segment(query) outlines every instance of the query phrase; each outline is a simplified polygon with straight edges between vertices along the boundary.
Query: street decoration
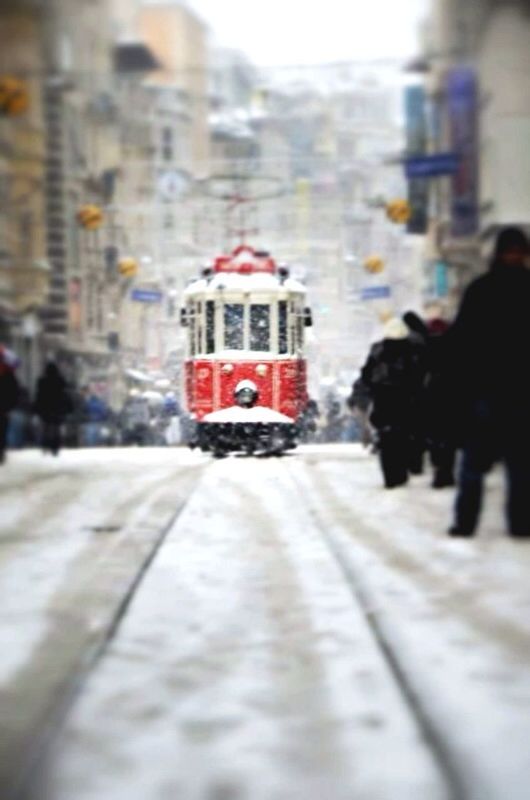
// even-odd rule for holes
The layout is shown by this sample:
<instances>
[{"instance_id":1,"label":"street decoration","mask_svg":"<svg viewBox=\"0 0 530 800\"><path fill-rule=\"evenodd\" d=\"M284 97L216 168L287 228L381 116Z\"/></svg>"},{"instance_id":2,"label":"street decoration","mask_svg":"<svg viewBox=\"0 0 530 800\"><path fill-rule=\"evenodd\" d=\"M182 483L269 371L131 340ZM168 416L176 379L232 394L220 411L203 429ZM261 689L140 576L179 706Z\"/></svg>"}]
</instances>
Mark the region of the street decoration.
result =
<instances>
[{"instance_id":1,"label":"street decoration","mask_svg":"<svg viewBox=\"0 0 530 800\"><path fill-rule=\"evenodd\" d=\"M384 270L384 262L382 258L376 255L373 255L366 258L364 262L364 267L366 271L372 274L378 274Z\"/></svg>"},{"instance_id":2,"label":"street decoration","mask_svg":"<svg viewBox=\"0 0 530 800\"><path fill-rule=\"evenodd\" d=\"M400 224L406 224L409 220L411 216L411 209L410 205L406 199L399 198L391 201L386 204L386 213L388 218L393 222Z\"/></svg>"},{"instance_id":3,"label":"street decoration","mask_svg":"<svg viewBox=\"0 0 530 800\"><path fill-rule=\"evenodd\" d=\"M96 230L103 224L104 218L103 210L94 204L85 204L77 211L77 220L80 225L87 230Z\"/></svg>"},{"instance_id":4,"label":"street decoration","mask_svg":"<svg viewBox=\"0 0 530 800\"><path fill-rule=\"evenodd\" d=\"M124 257L119 260L118 265L118 270L121 275L126 278L132 278L136 276L138 272L138 262L134 258L130 257Z\"/></svg>"},{"instance_id":5,"label":"street decoration","mask_svg":"<svg viewBox=\"0 0 530 800\"><path fill-rule=\"evenodd\" d=\"M4 116L13 117L21 115L26 112L29 107L29 92L27 82L17 77L6 75L0 76L0 115Z\"/></svg>"}]
</instances>

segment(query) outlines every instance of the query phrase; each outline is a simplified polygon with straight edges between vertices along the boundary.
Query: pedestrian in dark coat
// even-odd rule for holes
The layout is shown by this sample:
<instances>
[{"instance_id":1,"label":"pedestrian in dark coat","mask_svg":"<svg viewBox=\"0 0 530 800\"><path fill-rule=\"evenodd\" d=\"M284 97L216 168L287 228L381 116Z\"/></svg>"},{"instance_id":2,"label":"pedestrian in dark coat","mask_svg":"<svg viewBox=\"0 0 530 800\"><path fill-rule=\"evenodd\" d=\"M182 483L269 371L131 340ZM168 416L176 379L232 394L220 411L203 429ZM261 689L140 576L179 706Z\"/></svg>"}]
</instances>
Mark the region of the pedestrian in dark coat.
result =
<instances>
[{"instance_id":1,"label":"pedestrian in dark coat","mask_svg":"<svg viewBox=\"0 0 530 800\"><path fill-rule=\"evenodd\" d=\"M373 345L360 376L363 385L370 394L372 405L370 420L377 433L378 450L385 487L391 488L405 484L408 480L409 473L416 474L421 470L421 447L419 443L422 433L418 420L421 415L422 390L425 373L425 363L424 346L409 337L407 328L401 320L393 318L385 324L383 339Z\"/></svg>"},{"instance_id":2,"label":"pedestrian in dark coat","mask_svg":"<svg viewBox=\"0 0 530 800\"><path fill-rule=\"evenodd\" d=\"M19 396L19 385L15 374L16 358L12 352L0 344L0 464L5 461L6 444L9 413L17 404Z\"/></svg>"},{"instance_id":3,"label":"pedestrian in dark coat","mask_svg":"<svg viewBox=\"0 0 530 800\"><path fill-rule=\"evenodd\" d=\"M506 228L499 234L489 272L474 280L465 293L456 319L450 334L450 354L449 369L454 389L455 407L460 443L463 449L453 523L449 531L452 536L472 536L476 529L481 509L484 476L497 459L505 463L507 475L507 521L510 534L517 537L530 536L530 382L529 378L530 344L528 336L528 314L530 307L530 246L527 236L518 228Z\"/></svg>"},{"instance_id":4,"label":"pedestrian in dark coat","mask_svg":"<svg viewBox=\"0 0 530 800\"><path fill-rule=\"evenodd\" d=\"M49 451L54 455L58 455L61 445L61 426L64 422L66 417L73 409L73 404L66 381L55 362L49 361L46 366L44 372L38 380L35 399L34 408L42 423L42 433L41 444L44 452Z\"/></svg>"},{"instance_id":5,"label":"pedestrian in dark coat","mask_svg":"<svg viewBox=\"0 0 530 800\"><path fill-rule=\"evenodd\" d=\"M439 317L426 322L413 312L408 312L402 317L408 328L425 343L427 372L425 378L423 402L423 416L425 428L425 442L434 469L432 487L438 489L455 485L454 474L457 447L453 421L450 414L452 405L451 388L447 380L448 337L449 323Z\"/></svg>"}]
</instances>

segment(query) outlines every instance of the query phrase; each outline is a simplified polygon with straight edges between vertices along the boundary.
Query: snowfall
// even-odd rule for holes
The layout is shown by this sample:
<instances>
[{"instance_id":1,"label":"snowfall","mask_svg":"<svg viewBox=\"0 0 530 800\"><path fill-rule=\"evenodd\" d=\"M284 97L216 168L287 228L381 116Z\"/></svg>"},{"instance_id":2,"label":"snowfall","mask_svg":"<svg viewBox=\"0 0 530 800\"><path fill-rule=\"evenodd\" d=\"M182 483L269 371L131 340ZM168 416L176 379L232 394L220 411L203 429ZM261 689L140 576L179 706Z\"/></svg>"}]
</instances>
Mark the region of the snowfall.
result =
<instances>
[{"instance_id":1,"label":"snowfall","mask_svg":"<svg viewBox=\"0 0 530 800\"><path fill-rule=\"evenodd\" d=\"M220 461L183 448L64 451L57 460L34 451L12 453L0 474L0 796L55 800L511 800L528 800L530 791L530 543L507 538L503 518L503 475L499 468L488 477L484 515L476 538L458 541L447 536L454 490L431 490L429 470L400 489L383 490L376 458L359 445L308 445L282 458L229 457Z\"/></svg>"}]
</instances>

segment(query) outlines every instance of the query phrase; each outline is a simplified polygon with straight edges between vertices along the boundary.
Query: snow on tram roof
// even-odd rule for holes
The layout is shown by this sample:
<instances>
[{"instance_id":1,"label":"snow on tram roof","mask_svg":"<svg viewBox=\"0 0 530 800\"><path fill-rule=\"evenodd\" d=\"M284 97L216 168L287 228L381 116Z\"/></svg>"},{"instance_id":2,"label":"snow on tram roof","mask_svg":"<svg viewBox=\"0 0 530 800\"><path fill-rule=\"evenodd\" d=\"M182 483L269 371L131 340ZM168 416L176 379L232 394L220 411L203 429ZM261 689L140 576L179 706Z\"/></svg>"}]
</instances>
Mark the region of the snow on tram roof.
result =
<instances>
[{"instance_id":1,"label":"snow on tram roof","mask_svg":"<svg viewBox=\"0 0 530 800\"><path fill-rule=\"evenodd\" d=\"M189 284L184 291L184 295L191 295L199 292L223 290L241 292L267 291L281 289L289 292L306 293L306 287L296 279L287 278L282 281L275 274L260 272L249 274L242 274L234 272L219 272L208 278L202 277Z\"/></svg>"}]
</instances>

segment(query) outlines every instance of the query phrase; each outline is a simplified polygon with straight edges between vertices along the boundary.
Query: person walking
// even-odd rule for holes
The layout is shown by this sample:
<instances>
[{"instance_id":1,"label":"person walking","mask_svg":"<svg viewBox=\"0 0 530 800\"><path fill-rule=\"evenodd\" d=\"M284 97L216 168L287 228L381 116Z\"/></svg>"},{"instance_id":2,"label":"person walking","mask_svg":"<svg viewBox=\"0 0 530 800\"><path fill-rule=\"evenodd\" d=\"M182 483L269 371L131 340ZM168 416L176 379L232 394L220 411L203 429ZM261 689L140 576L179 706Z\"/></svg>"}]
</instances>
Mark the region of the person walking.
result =
<instances>
[{"instance_id":1,"label":"person walking","mask_svg":"<svg viewBox=\"0 0 530 800\"><path fill-rule=\"evenodd\" d=\"M83 446L88 447L101 446L105 441L102 434L102 430L109 421L110 414L110 410L107 403L93 390L88 392L83 407L83 433L82 440Z\"/></svg>"},{"instance_id":2,"label":"person walking","mask_svg":"<svg viewBox=\"0 0 530 800\"><path fill-rule=\"evenodd\" d=\"M530 350L528 335L528 310L530 306L530 243L524 232L517 228L510 227L501 231L498 236L489 271L472 282L464 294L455 322L450 332L450 358L447 365L453 388L454 410L462 452L453 522L448 532L452 536L472 536L478 526L482 503L484 476L498 459L504 462L507 478L507 522L510 535L514 537L530 537L530 383L528 373Z\"/></svg>"},{"instance_id":3,"label":"person walking","mask_svg":"<svg viewBox=\"0 0 530 800\"><path fill-rule=\"evenodd\" d=\"M49 452L57 456L61 446L61 427L66 417L73 409L73 403L64 377L54 361L48 361L43 373L38 380L34 405L34 410L41 420L42 426L41 444L44 452Z\"/></svg>"},{"instance_id":4,"label":"person walking","mask_svg":"<svg viewBox=\"0 0 530 800\"><path fill-rule=\"evenodd\" d=\"M15 369L18 362L16 356L7 348L3 345L0 345L0 464L4 463L6 456L7 438L7 434L9 418L9 412L16 407L19 397L19 385L15 373Z\"/></svg>"},{"instance_id":5,"label":"person walking","mask_svg":"<svg viewBox=\"0 0 530 800\"><path fill-rule=\"evenodd\" d=\"M407 328L401 319L391 318L384 325L384 338L372 346L367 360L361 371L360 379L371 399L372 406L370 420L377 433L378 453L386 489L407 484L409 474L416 474L422 470L418 458L418 442L421 435L421 423L417 423L421 416L422 387L425 375L425 358L423 345L411 339Z\"/></svg>"},{"instance_id":6,"label":"person walking","mask_svg":"<svg viewBox=\"0 0 530 800\"><path fill-rule=\"evenodd\" d=\"M448 354L448 332L451 326L443 319L438 317L425 322L414 312L410 311L403 315L403 320L411 332L420 338L425 345L427 368L424 387L423 417L425 429L425 443L433 468L432 488L439 489L455 486L454 476L456 453L456 444L452 421L449 413L451 406L451 395L446 379L446 362Z\"/></svg>"}]
</instances>

